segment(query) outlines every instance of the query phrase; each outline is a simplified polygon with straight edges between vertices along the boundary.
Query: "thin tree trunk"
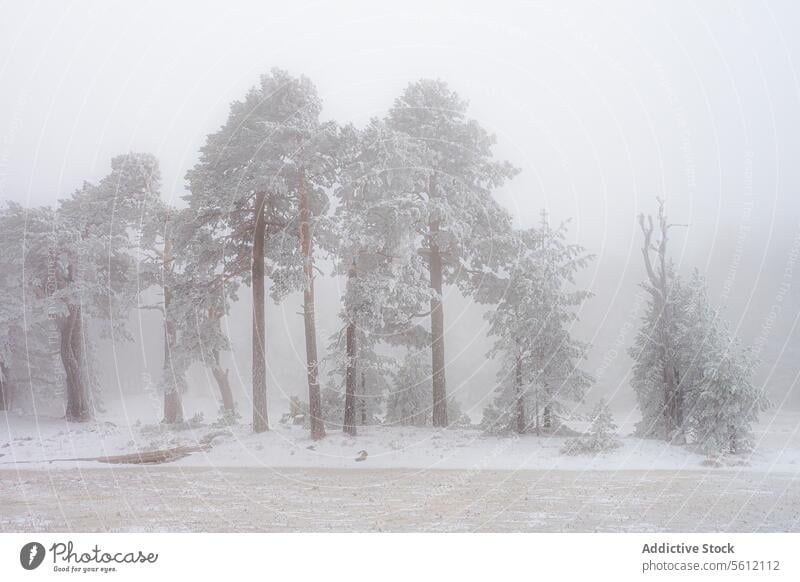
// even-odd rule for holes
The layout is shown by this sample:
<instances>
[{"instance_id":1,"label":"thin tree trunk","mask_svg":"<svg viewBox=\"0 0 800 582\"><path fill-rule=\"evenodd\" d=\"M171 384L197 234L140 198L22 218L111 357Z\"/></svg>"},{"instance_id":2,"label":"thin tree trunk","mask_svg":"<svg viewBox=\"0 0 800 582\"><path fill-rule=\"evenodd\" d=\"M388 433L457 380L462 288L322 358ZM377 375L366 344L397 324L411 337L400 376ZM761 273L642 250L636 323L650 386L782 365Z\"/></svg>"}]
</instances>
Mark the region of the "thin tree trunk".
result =
<instances>
[{"instance_id":1,"label":"thin tree trunk","mask_svg":"<svg viewBox=\"0 0 800 582\"><path fill-rule=\"evenodd\" d=\"M355 408L357 375L357 348L356 325L354 321L349 321L346 331L346 356L347 360L346 369L346 376L344 413L343 432L352 436L357 436L357 430L355 420Z\"/></svg>"},{"instance_id":2,"label":"thin tree trunk","mask_svg":"<svg viewBox=\"0 0 800 582\"><path fill-rule=\"evenodd\" d=\"M62 318L59 325L60 339L60 354L66 377L66 420L74 422L84 422L91 418L90 400L86 383L85 364L82 343L82 320L81 307L70 305L66 316Z\"/></svg>"},{"instance_id":3,"label":"thin tree trunk","mask_svg":"<svg viewBox=\"0 0 800 582\"><path fill-rule=\"evenodd\" d=\"M432 387L433 405L432 422L434 427L446 427L448 423L446 400L445 355L444 334L444 320L442 299L443 273L442 258L438 242L440 230L440 222L437 211L432 211L429 223L429 246L430 254L429 261L430 283L433 294L431 298L432 368ZM430 188L429 196L432 201L438 197L435 176L431 175L429 184Z\"/></svg>"},{"instance_id":4,"label":"thin tree trunk","mask_svg":"<svg viewBox=\"0 0 800 582\"><path fill-rule=\"evenodd\" d=\"M517 354L515 368L516 405L516 429L517 433L522 434L526 432L526 419L524 397L522 390L522 365L521 356Z\"/></svg>"},{"instance_id":5,"label":"thin tree trunk","mask_svg":"<svg viewBox=\"0 0 800 582\"><path fill-rule=\"evenodd\" d=\"M311 436L313 440L322 439L325 435L325 429L322 411L320 387L318 377L318 361L315 318L314 280L313 265L313 251L311 227L311 215L306 188L304 172L301 168L299 182L299 192L301 248L303 256L304 288L304 307L303 311L307 360L307 373L309 396L309 405Z\"/></svg>"},{"instance_id":6,"label":"thin tree trunk","mask_svg":"<svg viewBox=\"0 0 800 582\"><path fill-rule=\"evenodd\" d=\"M364 400L366 393L366 376L364 371L362 369L361 374L361 398L359 403L360 405L361 418L362 426L366 424L366 415L365 400Z\"/></svg>"},{"instance_id":7,"label":"thin tree trunk","mask_svg":"<svg viewBox=\"0 0 800 582\"><path fill-rule=\"evenodd\" d=\"M0 362L0 411L10 410L11 406L11 386L8 368L4 362Z\"/></svg>"},{"instance_id":8,"label":"thin tree trunk","mask_svg":"<svg viewBox=\"0 0 800 582\"><path fill-rule=\"evenodd\" d=\"M164 386L164 413L163 422L167 424L182 423L184 419L181 395L174 369L172 358L172 352L175 347L177 335L174 322L170 320L169 313L172 296L172 291L166 280L168 269L172 268L172 241L167 237L165 241L163 263L163 275L165 279L163 284L164 302L164 362L163 366Z\"/></svg>"},{"instance_id":9,"label":"thin tree trunk","mask_svg":"<svg viewBox=\"0 0 800 582\"><path fill-rule=\"evenodd\" d=\"M266 223L265 211L266 195L263 191L256 194L255 211L255 221L252 264L251 269L253 308L252 343L253 363L252 368L253 408L253 431L259 433L269 430L267 411L265 328L265 245Z\"/></svg>"},{"instance_id":10,"label":"thin tree trunk","mask_svg":"<svg viewBox=\"0 0 800 582\"><path fill-rule=\"evenodd\" d=\"M367 421L367 416L366 395L364 391L366 387L362 385L362 396L360 401L361 419L361 425L366 427Z\"/></svg>"},{"instance_id":11,"label":"thin tree trunk","mask_svg":"<svg viewBox=\"0 0 800 582\"><path fill-rule=\"evenodd\" d=\"M545 431L549 431L552 427L552 410L550 404L544 406L542 424Z\"/></svg>"}]
</instances>

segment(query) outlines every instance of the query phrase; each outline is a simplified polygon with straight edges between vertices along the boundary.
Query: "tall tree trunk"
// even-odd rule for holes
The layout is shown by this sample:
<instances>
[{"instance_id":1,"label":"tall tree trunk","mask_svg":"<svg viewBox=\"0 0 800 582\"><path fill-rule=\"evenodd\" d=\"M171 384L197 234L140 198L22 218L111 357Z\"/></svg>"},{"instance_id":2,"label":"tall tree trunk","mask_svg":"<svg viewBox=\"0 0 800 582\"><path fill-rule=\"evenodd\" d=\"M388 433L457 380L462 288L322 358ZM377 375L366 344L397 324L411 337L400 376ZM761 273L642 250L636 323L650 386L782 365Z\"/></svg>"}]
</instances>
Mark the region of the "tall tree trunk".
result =
<instances>
[{"instance_id":1,"label":"tall tree trunk","mask_svg":"<svg viewBox=\"0 0 800 582\"><path fill-rule=\"evenodd\" d=\"M312 236L311 229L311 215L305 181L304 170L300 169L299 192L301 248L303 257L304 287L304 311L303 309L307 363L307 375L309 395L309 407L311 436L313 440L322 439L325 435L325 429L322 411L320 387L318 377L318 360L316 335Z\"/></svg>"},{"instance_id":2,"label":"tall tree trunk","mask_svg":"<svg viewBox=\"0 0 800 582\"><path fill-rule=\"evenodd\" d=\"M365 390L365 385L362 384L362 395L360 401L361 421L361 425L366 427L367 421L367 404Z\"/></svg>"},{"instance_id":3,"label":"tall tree trunk","mask_svg":"<svg viewBox=\"0 0 800 582\"><path fill-rule=\"evenodd\" d=\"M163 275L165 280L163 284L164 302L164 358L163 371L164 393L164 411L163 422L167 424L182 423L184 419L182 401L180 390L172 360L172 352L176 345L177 336L174 322L170 320L169 312L172 296L172 291L167 281L168 270L172 268L172 242L168 236L165 240L163 262Z\"/></svg>"},{"instance_id":4,"label":"tall tree trunk","mask_svg":"<svg viewBox=\"0 0 800 582\"><path fill-rule=\"evenodd\" d=\"M91 418L90 398L86 381L85 359L82 341L82 316L80 306L69 305L67 315L61 318L59 325L60 339L60 355L65 372L66 382L66 420L74 422L84 422Z\"/></svg>"},{"instance_id":5,"label":"tall tree trunk","mask_svg":"<svg viewBox=\"0 0 800 582\"><path fill-rule=\"evenodd\" d=\"M355 408L357 375L357 331L355 321L350 321L347 326L346 331L346 355L347 361L346 365L345 386L345 397L343 431L352 436L357 436L357 430L355 420ZM355 277L355 260L354 264L349 277Z\"/></svg>"},{"instance_id":6,"label":"tall tree trunk","mask_svg":"<svg viewBox=\"0 0 800 582\"><path fill-rule=\"evenodd\" d=\"M516 358L515 367L516 408L516 429L517 433L522 434L526 432L526 418L524 396L522 389L523 380L521 355L518 354Z\"/></svg>"},{"instance_id":7,"label":"tall tree trunk","mask_svg":"<svg viewBox=\"0 0 800 582\"><path fill-rule=\"evenodd\" d=\"M251 271L253 308L252 343L253 364L252 369L253 407L253 431L259 433L269 430L267 411L265 328L265 248L266 218L265 213L266 195L263 191L256 194L255 209L255 221L253 251Z\"/></svg>"},{"instance_id":8,"label":"tall tree trunk","mask_svg":"<svg viewBox=\"0 0 800 582\"><path fill-rule=\"evenodd\" d=\"M432 210L429 222L429 248L430 254L429 261L430 283L433 294L431 298L432 368L432 387L433 405L432 422L434 427L446 427L448 423L447 415L446 394L445 359L444 330L444 320L442 299L443 273L442 258L439 245L440 221L437 210ZM438 197L435 175L431 175L429 185L429 196L432 202Z\"/></svg>"},{"instance_id":9,"label":"tall tree trunk","mask_svg":"<svg viewBox=\"0 0 800 582\"><path fill-rule=\"evenodd\" d=\"M366 391L366 373L362 370L360 375L361 379L361 397L359 402L359 406L361 414L361 420L362 426L366 424L366 405L365 401Z\"/></svg>"},{"instance_id":10,"label":"tall tree trunk","mask_svg":"<svg viewBox=\"0 0 800 582\"><path fill-rule=\"evenodd\" d=\"M235 415L235 404L229 378L229 370L222 367L220 360L219 352L215 350L213 354L213 359L211 363L211 370L219 389L222 401L223 411L226 417L232 420Z\"/></svg>"},{"instance_id":11,"label":"tall tree trunk","mask_svg":"<svg viewBox=\"0 0 800 582\"><path fill-rule=\"evenodd\" d=\"M9 372L8 368L4 362L0 362L0 411L10 410L11 406L11 383L9 377Z\"/></svg>"},{"instance_id":12,"label":"tall tree trunk","mask_svg":"<svg viewBox=\"0 0 800 582\"><path fill-rule=\"evenodd\" d=\"M678 393L679 389L671 349L673 339L670 330L673 315L669 297L669 287L667 263L667 248L669 227L675 226L668 223L664 210L664 202L659 197L658 224L661 238L656 245L653 241L654 226L652 216L639 215L639 224L644 236L642 251L647 274L651 285L651 291L658 314L656 335L659 343L658 353L662 366L662 372L664 383L664 397L663 411L665 440L670 441L682 430L683 406L682 399ZM658 262L655 268L650 255L651 251L655 251Z\"/></svg>"}]
</instances>

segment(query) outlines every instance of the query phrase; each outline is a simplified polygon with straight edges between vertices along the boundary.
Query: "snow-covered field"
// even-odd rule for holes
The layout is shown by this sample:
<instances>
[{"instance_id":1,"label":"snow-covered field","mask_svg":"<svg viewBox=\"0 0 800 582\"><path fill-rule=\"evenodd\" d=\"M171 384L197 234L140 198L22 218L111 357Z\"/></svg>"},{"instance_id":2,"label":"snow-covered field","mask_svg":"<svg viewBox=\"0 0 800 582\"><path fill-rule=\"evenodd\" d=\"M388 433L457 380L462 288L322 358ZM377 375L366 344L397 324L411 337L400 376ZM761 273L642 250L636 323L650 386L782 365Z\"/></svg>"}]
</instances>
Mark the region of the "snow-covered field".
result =
<instances>
[{"instance_id":1,"label":"snow-covered field","mask_svg":"<svg viewBox=\"0 0 800 582\"><path fill-rule=\"evenodd\" d=\"M176 432L157 425L124 425L101 419L86 425L68 425L61 419L33 419L12 414L0 415L0 531L74 530L155 531L433 531L800 531L800 414L781 413L765 416L758 428L758 447L748 459L713 467L703 455L659 442L624 436L622 448L596 456L565 456L559 453L564 439L555 437L497 438L467 429L441 431L394 427L368 427L355 439L333 432L322 442L313 443L302 428L277 425L268 434L252 435L247 425L221 429L205 424ZM211 449L159 466L119 465L66 459L106 456L195 444L208 435L215 435ZM355 461L361 450L368 452L365 461Z\"/></svg>"},{"instance_id":2,"label":"snow-covered field","mask_svg":"<svg viewBox=\"0 0 800 582\"><path fill-rule=\"evenodd\" d=\"M297 426L284 426L274 421L271 432L253 435L248 424L220 428L206 422L179 431L156 424L121 424L122 419L110 416L115 421L102 419L86 424L69 424L58 418L34 418L0 412L0 469L27 469L108 468L112 466L92 461L70 461L66 459L106 456L198 444L204 437L213 436L213 446L210 451L195 453L170 465L178 467L274 467L352 469L358 470L396 468L410 469L619 471L624 470L707 470L709 460L700 453L658 441L624 436L622 448L594 456L566 456L559 453L565 439L558 437L488 437L476 429L438 430L408 427L359 427L359 436L352 439L333 429L323 441L316 443L310 440L307 430ZM717 470L800 474L800 413L781 412L764 415L756 430L757 445L753 453ZM363 449L369 456L362 462L354 461ZM620 434L629 434L633 426L622 426ZM570 425L579 431L587 428L579 422Z\"/></svg>"},{"instance_id":3,"label":"snow-covered field","mask_svg":"<svg viewBox=\"0 0 800 582\"><path fill-rule=\"evenodd\" d=\"M334 469L206 468L162 465L118 470L0 471L3 486L0 495L0 531L223 531L521 531L641 531L800 531L800 492L795 475L744 472L690 471L509 471Z\"/></svg>"}]
</instances>

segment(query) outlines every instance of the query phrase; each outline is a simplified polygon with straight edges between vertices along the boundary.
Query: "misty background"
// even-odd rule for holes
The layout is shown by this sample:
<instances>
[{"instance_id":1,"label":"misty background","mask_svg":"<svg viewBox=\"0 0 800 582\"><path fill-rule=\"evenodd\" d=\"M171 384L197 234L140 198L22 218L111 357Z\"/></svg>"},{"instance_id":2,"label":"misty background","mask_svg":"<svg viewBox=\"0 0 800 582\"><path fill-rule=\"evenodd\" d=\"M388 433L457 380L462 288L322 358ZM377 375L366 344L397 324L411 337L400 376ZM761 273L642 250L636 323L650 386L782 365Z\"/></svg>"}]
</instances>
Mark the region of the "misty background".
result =
<instances>
[{"instance_id":1,"label":"misty background","mask_svg":"<svg viewBox=\"0 0 800 582\"><path fill-rule=\"evenodd\" d=\"M596 295L582 307L576 337L593 344L584 368L598 379L586 400L607 396L618 415L637 414L627 376L631 362L626 353L639 322L640 281L644 278L636 214L656 212L655 196L665 198L671 221L688 225L673 232L670 253L681 274L697 268L707 275L712 300L746 344L754 347L762 362L757 378L777 408L800 409L800 330L800 82L800 42L795 33L800 7L794 2L581 2L564 6L557 2L423 2L414 0L380 6L375 2L216 3L76 2L0 2L0 199L45 205L108 173L110 157L131 151L149 151L160 159L164 199L178 205L186 193L185 172L193 166L206 136L225 122L230 102L240 98L274 65L311 78L324 102L323 118L363 126L372 116L382 116L409 82L424 77L441 78L470 103L469 115L498 137L495 154L523 170L496 194L520 227L534 225L543 207L554 221L571 219L570 237L596 256L579 281ZM448 388L476 420L495 384L496 363L484 358L490 344L481 308L448 288L445 301ZM272 414L286 410L288 396L306 394L301 295L267 307L268 388ZM134 343L99 344L106 403L143 390L147 375L159 378L163 354L160 315L142 312L131 316ZM250 333L248 292L225 322L235 348L228 361L243 418L249 417ZM316 279L319 348L322 354L340 323L337 316L343 281L323 276ZM194 369L184 407L191 417L193 398L214 399L215 382L200 368Z\"/></svg>"}]
</instances>

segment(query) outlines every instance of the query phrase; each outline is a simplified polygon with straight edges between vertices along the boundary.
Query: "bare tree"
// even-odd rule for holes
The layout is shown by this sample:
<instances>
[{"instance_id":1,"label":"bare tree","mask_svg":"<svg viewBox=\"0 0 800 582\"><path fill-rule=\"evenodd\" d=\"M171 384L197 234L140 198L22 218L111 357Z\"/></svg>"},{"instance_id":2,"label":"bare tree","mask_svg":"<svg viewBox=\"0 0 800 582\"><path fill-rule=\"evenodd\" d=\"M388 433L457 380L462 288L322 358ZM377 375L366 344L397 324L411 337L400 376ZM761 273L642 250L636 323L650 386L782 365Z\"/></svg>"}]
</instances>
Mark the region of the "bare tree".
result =
<instances>
[{"instance_id":1,"label":"bare tree","mask_svg":"<svg viewBox=\"0 0 800 582\"><path fill-rule=\"evenodd\" d=\"M658 198L658 214L655 221L652 216L640 214L638 219L644 238L642 253L649 283L646 288L653 298L657 315L656 331L659 356L664 383L664 439L671 440L681 433L683 422L683 404L675 355L674 339L670 331L673 320L673 307L670 297L671 278L668 267L667 248L670 229L679 225L669 223L665 212L663 199Z\"/></svg>"}]
</instances>

